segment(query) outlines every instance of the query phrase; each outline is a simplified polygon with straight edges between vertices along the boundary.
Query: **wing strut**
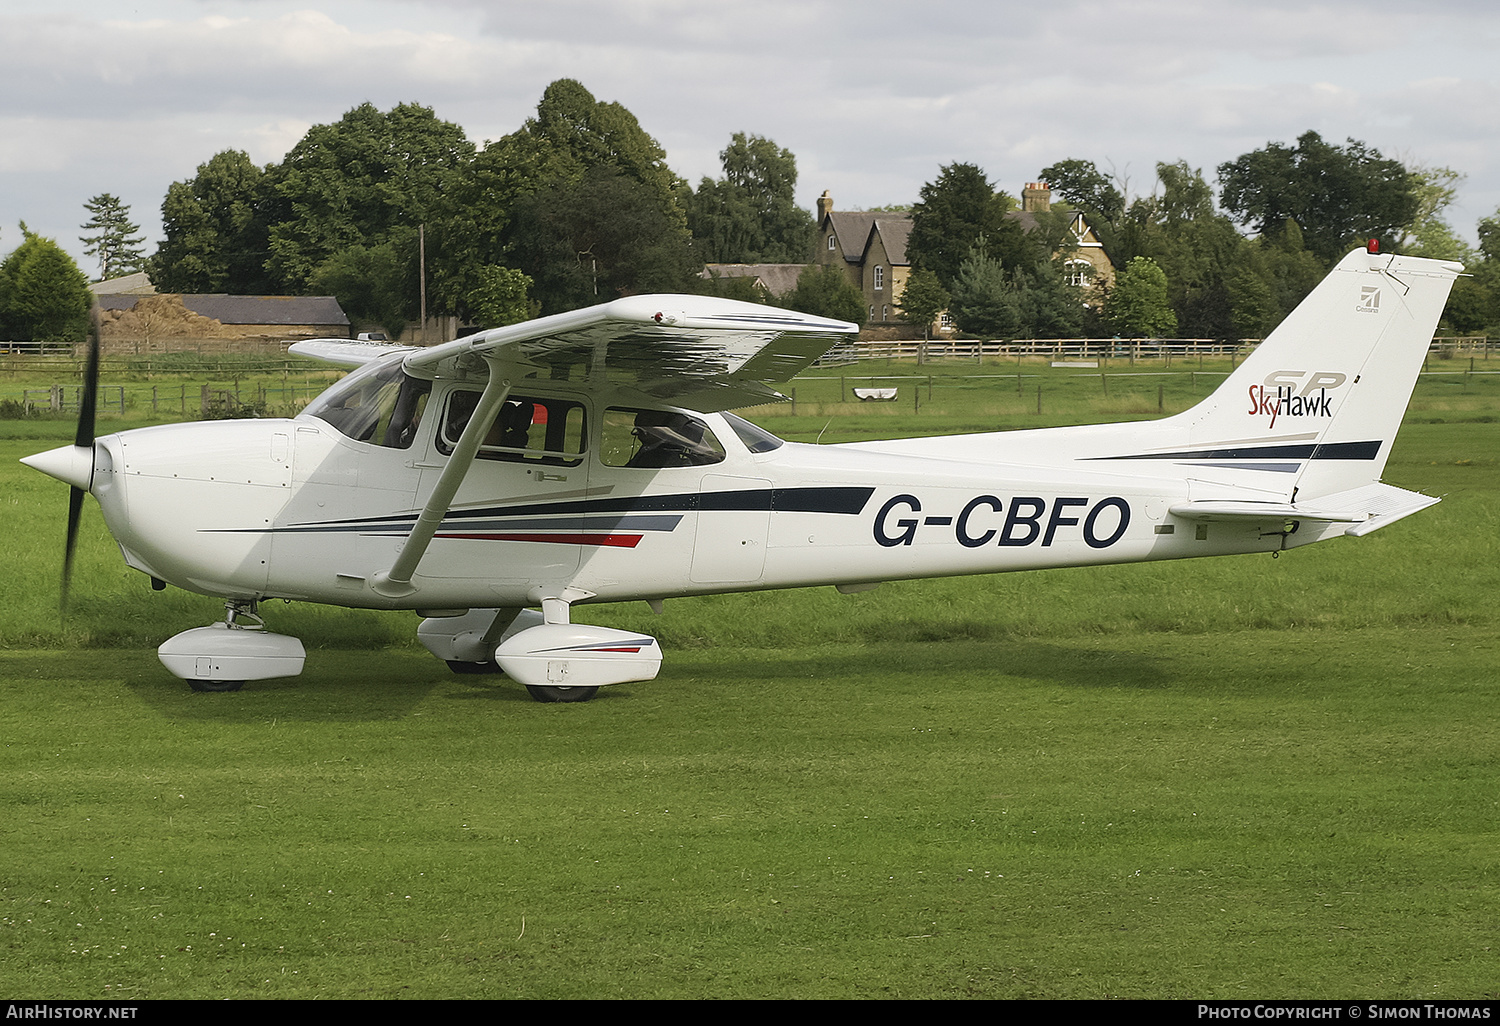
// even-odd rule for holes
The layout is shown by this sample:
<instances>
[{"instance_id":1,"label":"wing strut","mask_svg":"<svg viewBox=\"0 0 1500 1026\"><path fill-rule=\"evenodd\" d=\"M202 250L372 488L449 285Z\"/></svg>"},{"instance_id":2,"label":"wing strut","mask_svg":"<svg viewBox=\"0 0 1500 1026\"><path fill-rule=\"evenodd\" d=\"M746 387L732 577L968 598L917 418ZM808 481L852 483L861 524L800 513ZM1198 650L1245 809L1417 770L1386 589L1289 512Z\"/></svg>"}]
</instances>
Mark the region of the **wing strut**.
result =
<instances>
[{"instance_id":1,"label":"wing strut","mask_svg":"<svg viewBox=\"0 0 1500 1026\"><path fill-rule=\"evenodd\" d=\"M392 567L374 575L370 582L371 589L386 598L401 598L412 594L417 590L411 579L437 528L448 511L459 487L470 469L479 447L511 389L511 383L491 361L489 379L473 414L458 440L419 517Z\"/></svg>"}]
</instances>

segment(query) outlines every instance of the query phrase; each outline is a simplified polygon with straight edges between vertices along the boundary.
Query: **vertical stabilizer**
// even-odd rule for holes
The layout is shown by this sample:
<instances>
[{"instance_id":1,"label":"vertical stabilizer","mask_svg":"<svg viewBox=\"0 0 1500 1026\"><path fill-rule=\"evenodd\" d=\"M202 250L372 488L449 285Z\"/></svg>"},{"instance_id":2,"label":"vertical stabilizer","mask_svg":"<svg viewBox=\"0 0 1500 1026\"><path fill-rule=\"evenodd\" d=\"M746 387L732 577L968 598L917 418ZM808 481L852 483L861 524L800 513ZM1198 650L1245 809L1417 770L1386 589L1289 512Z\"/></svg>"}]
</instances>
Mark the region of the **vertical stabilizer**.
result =
<instances>
[{"instance_id":1,"label":"vertical stabilizer","mask_svg":"<svg viewBox=\"0 0 1500 1026\"><path fill-rule=\"evenodd\" d=\"M1307 500L1378 481L1452 285L1462 268L1460 264L1410 257L1377 255L1361 250L1348 254L1212 396L1184 414L1191 447L1205 478L1239 481L1272 488L1288 499Z\"/></svg>"}]
</instances>

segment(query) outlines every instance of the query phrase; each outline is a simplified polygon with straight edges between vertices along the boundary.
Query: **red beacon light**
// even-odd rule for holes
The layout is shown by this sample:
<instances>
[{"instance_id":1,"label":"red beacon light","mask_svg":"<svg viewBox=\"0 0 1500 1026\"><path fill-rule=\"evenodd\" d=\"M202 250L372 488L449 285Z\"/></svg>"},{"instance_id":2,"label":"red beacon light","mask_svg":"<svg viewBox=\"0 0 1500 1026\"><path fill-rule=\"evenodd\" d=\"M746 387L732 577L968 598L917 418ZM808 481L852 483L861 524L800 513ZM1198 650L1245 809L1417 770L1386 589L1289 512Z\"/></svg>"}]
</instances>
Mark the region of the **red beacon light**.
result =
<instances>
[{"instance_id":1,"label":"red beacon light","mask_svg":"<svg viewBox=\"0 0 1500 1026\"><path fill-rule=\"evenodd\" d=\"M1379 241L1375 238L1370 238L1367 243L1367 252L1372 255L1379 255Z\"/></svg>"}]
</instances>

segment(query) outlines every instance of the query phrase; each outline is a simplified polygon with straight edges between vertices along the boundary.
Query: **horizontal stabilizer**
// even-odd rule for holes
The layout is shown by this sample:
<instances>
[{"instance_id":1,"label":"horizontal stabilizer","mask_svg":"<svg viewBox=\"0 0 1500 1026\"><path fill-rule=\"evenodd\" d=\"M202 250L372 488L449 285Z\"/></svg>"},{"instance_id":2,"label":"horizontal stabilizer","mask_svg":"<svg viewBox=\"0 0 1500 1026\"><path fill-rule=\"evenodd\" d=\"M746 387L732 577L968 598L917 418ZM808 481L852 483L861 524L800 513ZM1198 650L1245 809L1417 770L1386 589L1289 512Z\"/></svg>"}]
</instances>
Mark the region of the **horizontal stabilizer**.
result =
<instances>
[{"instance_id":1,"label":"horizontal stabilizer","mask_svg":"<svg viewBox=\"0 0 1500 1026\"><path fill-rule=\"evenodd\" d=\"M1204 500L1184 502L1172 505L1169 510L1172 515L1190 520L1215 521L1261 522L1300 520L1352 524L1344 533L1351 536L1362 536L1437 503L1439 499L1381 483L1377 483L1326 496L1309 503L1264 502L1240 500Z\"/></svg>"}]
</instances>

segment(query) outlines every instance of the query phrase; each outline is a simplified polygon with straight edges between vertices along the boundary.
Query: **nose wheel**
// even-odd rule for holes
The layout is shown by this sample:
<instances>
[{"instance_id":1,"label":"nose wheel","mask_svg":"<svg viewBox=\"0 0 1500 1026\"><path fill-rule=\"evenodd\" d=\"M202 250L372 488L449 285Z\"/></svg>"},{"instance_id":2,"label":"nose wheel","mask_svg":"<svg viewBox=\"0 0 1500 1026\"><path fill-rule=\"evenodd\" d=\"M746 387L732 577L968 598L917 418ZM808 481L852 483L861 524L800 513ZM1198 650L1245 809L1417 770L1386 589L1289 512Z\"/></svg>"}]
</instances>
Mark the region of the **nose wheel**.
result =
<instances>
[{"instance_id":1,"label":"nose wheel","mask_svg":"<svg viewBox=\"0 0 1500 1026\"><path fill-rule=\"evenodd\" d=\"M526 687L529 694L535 701L543 703L572 703L590 701L600 689L596 686L569 687L527 684Z\"/></svg>"},{"instance_id":2,"label":"nose wheel","mask_svg":"<svg viewBox=\"0 0 1500 1026\"><path fill-rule=\"evenodd\" d=\"M183 632L169 639L158 648L159 659L170 672L186 681L195 692L219 693L239 691L246 681L299 675L303 668L306 653L299 639L266 631L263 622L255 611L255 602L247 600L227 600L224 622Z\"/></svg>"}]
</instances>

